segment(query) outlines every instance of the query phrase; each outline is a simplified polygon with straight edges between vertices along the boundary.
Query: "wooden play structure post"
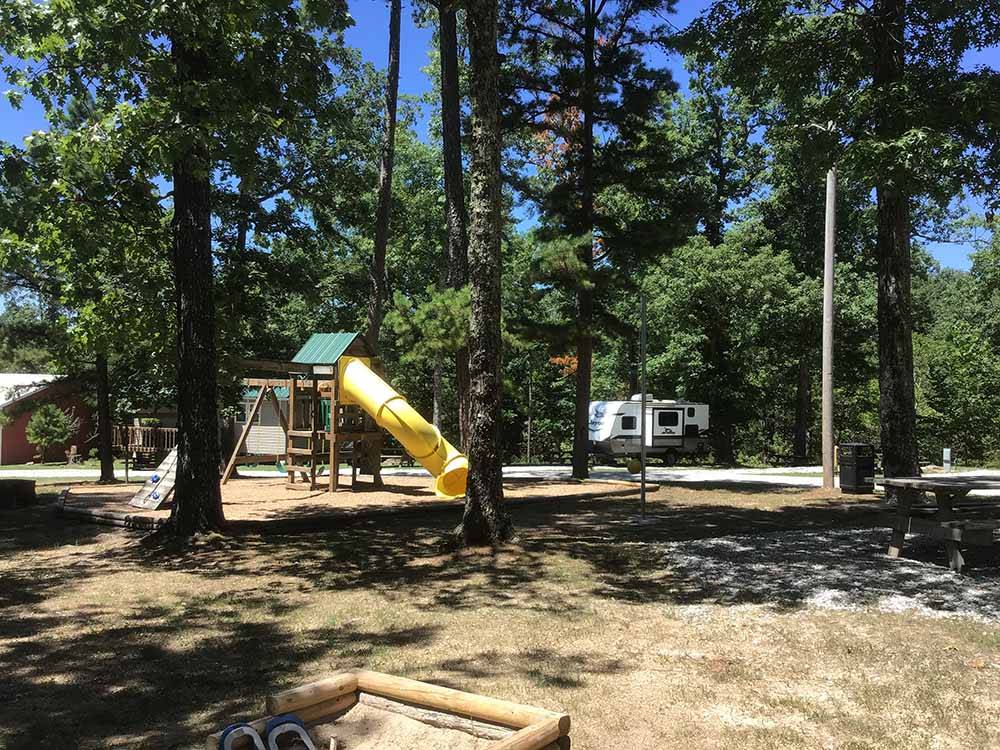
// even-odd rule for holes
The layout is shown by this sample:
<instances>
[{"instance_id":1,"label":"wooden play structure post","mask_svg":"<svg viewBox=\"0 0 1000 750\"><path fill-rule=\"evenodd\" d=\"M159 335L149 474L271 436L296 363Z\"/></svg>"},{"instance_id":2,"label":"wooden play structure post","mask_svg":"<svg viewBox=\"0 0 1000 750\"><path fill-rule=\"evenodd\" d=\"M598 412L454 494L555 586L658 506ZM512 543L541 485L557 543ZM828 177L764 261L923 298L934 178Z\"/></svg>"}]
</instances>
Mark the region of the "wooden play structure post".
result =
<instances>
[{"instance_id":1,"label":"wooden play structure post","mask_svg":"<svg viewBox=\"0 0 1000 750\"><path fill-rule=\"evenodd\" d=\"M240 452L245 444L255 417L259 411L267 393L270 389L262 386L259 391L257 397L254 402L251 412L247 417L233 452L223 472L221 483L224 484L229 480L234 470L238 460Z\"/></svg>"},{"instance_id":2,"label":"wooden play structure post","mask_svg":"<svg viewBox=\"0 0 1000 750\"><path fill-rule=\"evenodd\" d=\"M222 473L221 484L226 484L232 477L237 465L261 462L267 459L277 462L282 456L278 454L263 456L248 456L242 454L254 422L265 400L270 400L273 405L283 433L287 433L288 426L274 389L287 387L287 380L281 379L251 377L242 380L244 387L256 387L260 389L249 412L245 416L244 426ZM244 362L253 370L266 370L269 366L272 371L280 370L280 363L272 363L260 361Z\"/></svg>"},{"instance_id":3,"label":"wooden play structure post","mask_svg":"<svg viewBox=\"0 0 1000 750\"><path fill-rule=\"evenodd\" d=\"M286 441L284 457L289 488L315 491L320 488L320 468L322 463L328 463L330 473L325 486L330 493L339 490L339 467L343 443L351 442L352 489L361 458L365 457L375 486L383 486L380 472L382 433L374 420L357 406L342 403L339 379L339 360L344 356L367 358L377 371L381 368L365 338L357 332L315 335L291 362L247 360L243 363L247 371L268 373L266 378L250 377L243 380L244 386L260 388L222 476L222 484L228 483L237 464L259 460L242 454L255 419L266 398L273 404ZM286 388L288 392L288 410L287 419L281 407L275 388ZM324 401L329 403L329 424L324 423ZM269 376L280 372L284 377L278 380Z\"/></svg>"},{"instance_id":4,"label":"wooden play structure post","mask_svg":"<svg viewBox=\"0 0 1000 750\"><path fill-rule=\"evenodd\" d=\"M374 464L372 473L375 486L381 486L380 466L382 436L380 431L371 418L361 412L358 407L341 403L337 359L333 363L297 365L298 372L289 372L289 426L286 432L286 467L289 488L316 490L321 486L320 465L327 462L330 472L326 484L327 491L336 492L339 488L339 466L343 443L351 442L352 488L356 479L360 458L375 449L380 455L370 463ZM324 423L324 401L329 404L329 424ZM303 484L296 484L296 474L301 474Z\"/></svg>"}]
</instances>

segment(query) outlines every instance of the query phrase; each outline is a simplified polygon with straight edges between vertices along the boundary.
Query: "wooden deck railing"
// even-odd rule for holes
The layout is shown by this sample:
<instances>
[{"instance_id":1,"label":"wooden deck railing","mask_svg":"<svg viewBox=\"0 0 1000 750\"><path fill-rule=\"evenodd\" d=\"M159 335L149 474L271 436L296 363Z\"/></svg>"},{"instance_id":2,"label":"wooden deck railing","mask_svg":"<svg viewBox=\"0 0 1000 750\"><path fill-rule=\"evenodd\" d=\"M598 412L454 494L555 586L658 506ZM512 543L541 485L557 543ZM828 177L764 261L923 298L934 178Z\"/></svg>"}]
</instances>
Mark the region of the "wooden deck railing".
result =
<instances>
[{"instance_id":1,"label":"wooden deck railing","mask_svg":"<svg viewBox=\"0 0 1000 750\"><path fill-rule=\"evenodd\" d=\"M163 427L150 427L126 425L115 425L113 432L113 444L115 449L135 453L166 454L176 446L177 440L177 428Z\"/></svg>"}]
</instances>

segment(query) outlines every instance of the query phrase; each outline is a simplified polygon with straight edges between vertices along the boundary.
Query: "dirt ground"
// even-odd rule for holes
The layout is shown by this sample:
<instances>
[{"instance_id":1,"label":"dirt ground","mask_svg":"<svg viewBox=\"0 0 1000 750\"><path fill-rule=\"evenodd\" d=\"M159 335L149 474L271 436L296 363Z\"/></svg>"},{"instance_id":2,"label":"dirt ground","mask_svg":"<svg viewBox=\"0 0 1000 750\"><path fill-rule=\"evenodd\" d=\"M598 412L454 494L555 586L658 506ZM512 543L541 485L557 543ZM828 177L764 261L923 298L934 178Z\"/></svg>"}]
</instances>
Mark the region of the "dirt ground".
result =
<instances>
[{"instance_id":1,"label":"dirt ground","mask_svg":"<svg viewBox=\"0 0 1000 750\"><path fill-rule=\"evenodd\" d=\"M435 496L431 477L385 476L383 488L375 488L369 478L359 479L355 489L351 490L349 478L337 493L288 488L285 478L244 478L230 481L222 487L224 512L228 521L264 521L297 519L342 514L358 514L370 510L390 508L417 508L427 504L461 506L461 500L447 501ZM637 484L629 482L585 483L573 481L506 480L504 484L505 497L514 501L531 499L542 500L549 498L582 498L613 495L638 495ZM93 483L83 483L70 487L65 502L67 506L100 510L108 510L164 519L170 515L170 505L155 511L133 508L127 504L142 484L121 484L104 486Z\"/></svg>"},{"instance_id":2,"label":"dirt ground","mask_svg":"<svg viewBox=\"0 0 1000 750\"><path fill-rule=\"evenodd\" d=\"M460 731L430 726L412 718L358 704L340 718L333 722L319 724L309 730L318 748L329 748L331 738L337 739L337 750L387 750L391 748L403 750L488 750L496 741L480 739Z\"/></svg>"},{"instance_id":3,"label":"dirt ground","mask_svg":"<svg viewBox=\"0 0 1000 750\"><path fill-rule=\"evenodd\" d=\"M570 713L574 748L783 749L787 748L932 749L1000 746L1000 563L993 554L969 555L969 575L956 576L943 567L943 551L934 543L909 545L902 561L885 557L888 531L875 525L874 503L799 491L766 492L744 487L665 487L650 498L649 521L639 522L635 495L613 496L605 485L588 498L566 497L512 507L519 542L500 551L455 550L450 540L461 506L366 518L313 533L246 533L206 538L183 552L151 545L135 532L61 520L47 506L6 512L0 522L0 748L200 748L204 736L235 720L260 715L266 695L323 677L338 668L365 667Z\"/></svg>"}]
</instances>

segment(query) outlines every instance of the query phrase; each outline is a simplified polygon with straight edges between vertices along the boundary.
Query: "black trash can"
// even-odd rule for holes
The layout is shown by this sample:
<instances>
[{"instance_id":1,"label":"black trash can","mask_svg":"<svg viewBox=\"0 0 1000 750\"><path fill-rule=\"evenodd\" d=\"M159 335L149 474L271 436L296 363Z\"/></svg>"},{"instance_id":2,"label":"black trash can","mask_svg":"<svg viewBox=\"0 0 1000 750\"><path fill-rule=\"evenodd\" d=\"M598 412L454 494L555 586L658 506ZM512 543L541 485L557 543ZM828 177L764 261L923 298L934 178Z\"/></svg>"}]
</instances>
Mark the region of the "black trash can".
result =
<instances>
[{"instance_id":1,"label":"black trash can","mask_svg":"<svg viewBox=\"0 0 1000 750\"><path fill-rule=\"evenodd\" d=\"M844 443L839 445L839 466L840 488L843 492L854 494L871 494L874 490L875 458L874 445L863 443Z\"/></svg>"}]
</instances>

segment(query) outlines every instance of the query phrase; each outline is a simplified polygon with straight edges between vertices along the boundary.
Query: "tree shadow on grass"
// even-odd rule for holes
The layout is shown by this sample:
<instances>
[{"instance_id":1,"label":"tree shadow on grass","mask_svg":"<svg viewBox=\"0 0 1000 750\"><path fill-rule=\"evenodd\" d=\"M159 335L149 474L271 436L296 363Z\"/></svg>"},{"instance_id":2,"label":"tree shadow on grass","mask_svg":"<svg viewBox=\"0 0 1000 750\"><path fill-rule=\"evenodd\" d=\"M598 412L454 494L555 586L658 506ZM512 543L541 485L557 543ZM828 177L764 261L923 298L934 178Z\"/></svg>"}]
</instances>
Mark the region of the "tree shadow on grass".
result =
<instances>
[{"instance_id":1,"label":"tree shadow on grass","mask_svg":"<svg viewBox=\"0 0 1000 750\"><path fill-rule=\"evenodd\" d=\"M546 688L571 689L586 686L588 676L618 674L626 670L626 663L619 659L601 657L582 651L564 652L542 647L535 647L512 653L507 653L489 649L466 655L442 660L435 665L437 670L447 673L450 677L438 682L446 684L453 680L455 686L468 685L470 681L501 677L511 674L523 674L536 686Z\"/></svg>"},{"instance_id":2,"label":"tree shadow on grass","mask_svg":"<svg viewBox=\"0 0 1000 750\"><path fill-rule=\"evenodd\" d=\"M0 613L10 607L31 605L44 601L50 591L98 572L100 567L87 557L81 556L57 567L30 563L47 553L64 548L90 545L103 537L114 538L108 528L90 524L70 523L54 518L50 505L39 505L4 513L0 517L0 561L27 558L28 563L15 566L4 566L0 575Z\"/></svg>"},{"instance_id":3,"label":"tree shadow on grass","mask_svg":"<svg viewBox=\"0 0 1000 750\"><path fill-rule=\"evenodd\" d=\"M942 544L923 537L909 537L901 560L886 556L890 535L874 502L817 501L768 509L706 504L666 506L658 504L643 524L632 514L609 519L593 508L562 516L532 538L540 548L557 549L591 563L594 572L593 595L640 603L661 602L676 604L765 604L783 611L809 605L848 609L914 609L931 614L962 614L1000 620L1000 547L971 547L964 552L968 566L961 577L948 569Z\"/></svg>"},{"instance_id":4,"label":"tree shadow on grass","mask_svg":"<svg viewBox=\"0 0 1000 750\"><path fill-rule=\"evenodd\" d=\"M341 624L291 634L278 622L290 607L266 592L241 592L239 597L221 601L215 596L190 598L177 607L152 606L128 613L91 607L56 615L30 616L24 621L0 623L0 640L5 641L5 679L0 694L0 735L8 748L102 747L111 744L159 748L190 747L197 739L237 719L248 719L263 713L265 694L299 683L298 666L324 655L335 669L367 662L375 649L420 645L435 638L436 627L422 626L372 631ZM64 626L68 617L79 622L70 637L40 637L45 631Z\"/></svg>"},{"instance_id":5,"label":"tree shadow on grass","mask_svg":"<svg viewBox=\"0 0 1000 750\"><path fill-rule=\"evenodd\" d=\"M323 658L331 668L368 665L378 650L430 646L442 624L375 629L343 623L290 634L283 622L308 598L320 600L356 590L376 593L380 607L398 603L433 617L486 607L571 619L592 614L595 599L642 604L764 604L784 611L820 601L833 606L867 606L885 601L913 601L929 612L972 611L1000 598L995 567L987 566L962 579L927 561L943 553L937 545L914 547L926 561L891 561L883 555L889 531L877 528L873 507L828 501L797 503L791 494L788 505L766 509L716 503L654 505L650 524L639 524L635 499L565 499L513 507L520 543L498 551L455 551L449 544L462 507L353 519L310 533L254 533L208 538L179 553L141 543L137 534L28 515L0 530L0 548L22 567L5 569L0 591L5 616L0 621L4 679L0 684L0 742L10 747L177 746L262 706L264 694L301 682L300 665ZM38 605L106 574L126 572L154 575L172 570L215 581L244 576L261 583L220 594L191 594L175 605L116 608L113 601L81 602L69 611L46 610ZM570 689L586 684L587 675L621 670L622 666L595 653L525 649L523 654L498 657L489 650L444 660L437 667L460 683L508 673L525 674L539 686ZM62 547L70 551L51 565L45 555Z\"/></svg>"},{"instance_id":6,"label":"tree shadow on grass","mask_svg":"<svg viewBox=\"0 0 1000 750\"><path fill-rule=\"evenodd\" d=\"M646 521L640 524L635 499L566 499L519 505L513 509L520 543L500 551L459 552L450 547L451 530L459 521L461 508L439 508L375 517L337 519L339 527L311 533L246 534L217 540L176 555L137 545L109 552L123 564L189 571L208 577L255 573L298 580L305 589L319 593L365 589L425 611L460 611L489 605L573 617L587 608L589 596L641 603L696 604L768 604L784 610L804 605L818 595L858 602L858 588L911 598L937 612L962 611L962 590L982 584L991 593L998 580L995 550L970 550L968 575L959 578L943 567L944 549L936 543L918 541L908 547L906 555L917 552L917 560L891 560L885 556L889 532L881 526L878 507L872 503L817 500L796 504L793 492L787 505L769 508L707 503L687 504L655 503ZM948 580L951 597L934 593ZM564 586L565 576L583 579ZM838 534L843 530L859 530L858 534ZM567 573L567 560L578 565Z\"/></svg>"}]
</instances>

